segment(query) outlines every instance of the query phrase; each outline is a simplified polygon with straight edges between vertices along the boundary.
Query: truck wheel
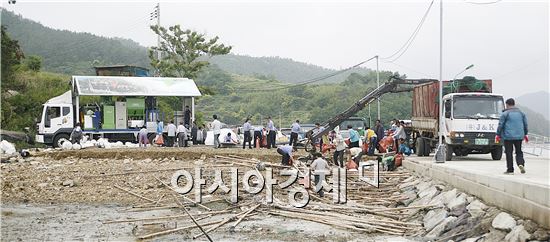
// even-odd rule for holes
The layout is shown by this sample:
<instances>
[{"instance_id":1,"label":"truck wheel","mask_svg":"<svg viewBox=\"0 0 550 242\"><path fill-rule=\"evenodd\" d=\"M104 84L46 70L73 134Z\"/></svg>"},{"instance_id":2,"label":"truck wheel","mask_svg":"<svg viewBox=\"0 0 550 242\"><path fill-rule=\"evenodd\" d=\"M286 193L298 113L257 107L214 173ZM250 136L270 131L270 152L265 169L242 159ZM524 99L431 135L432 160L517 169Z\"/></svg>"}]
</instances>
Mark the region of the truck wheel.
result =
<instances>
[{"instance_id":1,"label":"truck wheel","mask_svg":"<svg viewBox=\"0 0 550 242\"><path fill-rule=\"evenodd\" d=\"M69 139L70 136L68 134L62 133L61 134L57 134L54 138L53 142L53 146L54 148L58 148L62 147L63 142L70 142Z\"/></svg>"},{"instance_id":2,"label":"truck wheel","mask_svg":"<svg viewBox=\"0 0 550 242\"><path fill-rule=\"evenodd\" d=\"M415 147L416 155L420 157L425 156L425 141L421 138L417 138Z\"/></svg>"},{"instance_id":3,"label":"truck wheel","mask_svg":"<svg viewBox=\"0 0 550 242\"><path fill-rule=\"evenodd\" d=\"M493 160L501 160L503 152L503 150L502 146L498 146L498 147L492 150L491 152L491 156Z\"/></svg>"},{"instance_id":4,"label":"truck wheel","mask_svg":"<svg viewBox=\"0 0 550 242\"><path fill-rule=\"evenodd\" d=\"M429 156L431 151L431 144L428 140L424 140L424 156Z\"/></svg>"},{"instance_id":5,"label":"truck wheel","mask_svg":"<svg viewBox=\"0 0 550 242\"><path fill-rule=\"evenodd\" d=\"M445 158L446 161L451 161L452 159L453 154L453 150L452 146L445 144L446 151Z\"/></svg>"},{"instance_id":6,"label":"truck wheel","mask_svg":"<svg viewBox=\"0 0 550 242\"><path fill-rule=\"evenodd\" d=\"M149 144L152 145L154 144L154 140L156 136L156 134L154 133L150 133L149 135L148 133L148 137L147 135L149 142Z\"/></svg>"}]
</instances>

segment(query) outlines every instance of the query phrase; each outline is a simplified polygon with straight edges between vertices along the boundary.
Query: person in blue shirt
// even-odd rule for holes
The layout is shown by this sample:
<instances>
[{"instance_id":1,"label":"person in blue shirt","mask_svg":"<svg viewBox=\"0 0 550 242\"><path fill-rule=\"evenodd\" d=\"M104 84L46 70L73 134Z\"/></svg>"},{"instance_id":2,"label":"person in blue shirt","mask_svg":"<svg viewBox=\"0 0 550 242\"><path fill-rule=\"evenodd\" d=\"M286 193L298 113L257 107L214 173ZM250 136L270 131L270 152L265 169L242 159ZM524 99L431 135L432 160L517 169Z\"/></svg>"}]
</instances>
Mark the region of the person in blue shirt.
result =
<instances>
[{"instance_id":1,"label":"person in blue shirt","mask_svg":"<svg viewBox=\"0 0 550 242\"><path fill-rule=\"evenodd\" d=\"M292 165L294 161L293 159L292 152L296 150L296 148L290 145L282 145L277 148L277 152L282 156L281 164L286 166L291 165Z\"/></svg>"},{"instance_id":2,"label":"person in blue shirt","mask_svg":"<svg viewBox=\"0 0 550 242\"><path fill-rule=\"evenodd\" d=\"M243 132L244 136L243 145L243 149L245 149L246 145L246 144L248 141L249 149L252 149L252 138L251 136L252 126L251 126L249 118L248 117L243 125Z\"/></svg>"},{"instance_id":3,"label":"person in blue shirt","mask_svg":"<svg viewBox=\"0 0 550 242\"><path fill-rule=\"evenodd\" d=\"M408 145L406 144L404 139L402 138L400 138L399 141L400 145L399 146L399 153L409 156L410 156L412 152Z\"/></svg>"},{"instance_id":4,"label":"person in blue shirt","mask_svg":"<svg viewBox=\"0 0 550 242\"><path fill-rule=\"evenodd\" d=\"M296 144L298 140L298 135L301 130L300 123L299 125L299 120L296 120L291 126L291 131L289 145L291 145L294 147L296 147Z\"/></svg>"},{"instance_id":5,"label":"person in blue shirt","mask_svg":"<svg viewBox=\"0 0 550 242\"><path fill-rule=\"evenodd\" d=\"M359 143L360 137L359 133L355 130L353 129L352 125L348 125L347 127L349 132L349 136L350 142L349 148L358 147L359 147Z\"/></svg>"},{"instance_id":6,"label":"person in blue shirt","mask_svg":"<svg viewBox=\"0 0 550 242\"><path fill-rule=\"evenodd\" d=\"M513 157L513 151L515 148L516 154L516 162L522 174L525 173L525 163L522 150L522 140L528 141L528 127L526 115L515 106L515 100L511 98L506 100L506 108L500 117L495 140L499 141L501 138L504 142L504 147L506 156L507 166L506 174L514 174Z\"/></svg>"}]
</instances>

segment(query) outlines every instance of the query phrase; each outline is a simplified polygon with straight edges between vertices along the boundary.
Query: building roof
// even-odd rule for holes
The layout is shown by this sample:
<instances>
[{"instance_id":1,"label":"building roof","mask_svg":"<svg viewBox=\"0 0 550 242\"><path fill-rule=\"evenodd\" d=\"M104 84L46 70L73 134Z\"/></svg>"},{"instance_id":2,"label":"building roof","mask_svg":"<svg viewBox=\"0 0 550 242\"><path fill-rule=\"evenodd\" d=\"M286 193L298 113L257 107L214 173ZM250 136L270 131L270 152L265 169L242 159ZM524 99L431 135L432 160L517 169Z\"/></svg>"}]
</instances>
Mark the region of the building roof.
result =
<instances>
[{"instance_id":1,"label":"building roof","mask_svg":"<svg viewBox=\"0 0 550 242\"><path fill-rule=\"evenodd\" d=\"M78 96L171 96L192 97L201 96L201 93L193 80L185 78L148 77L105 76L73 76L72 81Z\"/></svg>"}]
</instances>

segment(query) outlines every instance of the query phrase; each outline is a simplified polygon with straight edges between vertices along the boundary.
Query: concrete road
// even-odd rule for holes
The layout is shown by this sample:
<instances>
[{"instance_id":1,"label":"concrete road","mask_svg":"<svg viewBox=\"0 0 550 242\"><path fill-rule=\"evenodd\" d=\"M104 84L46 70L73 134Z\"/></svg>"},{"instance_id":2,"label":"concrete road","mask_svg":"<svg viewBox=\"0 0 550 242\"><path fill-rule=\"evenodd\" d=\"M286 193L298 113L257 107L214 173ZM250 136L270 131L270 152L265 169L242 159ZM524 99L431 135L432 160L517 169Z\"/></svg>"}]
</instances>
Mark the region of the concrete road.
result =
<instances>
[{"instance_id":1,"label":"concrete road","mask_svg":"<svg viewBox=\"0 0 550 242\"><path fill-rule=\"evenodd\" d=\"M550 160L548 157L527 155L524 156L526 173L522 175L515 164L515 175L506 175L502 173L506 170L506 159L504 154L500 161L493 161L490 154L485 154L483 155L469 155L466 157L453 157L453 160L438 164L436 165L452 169L459 170L465 172L493 177L497 177L501 179L519 182L529 184L535 184L550 187ZM434 163L433 156L427 157L417 157L412 155L409 159L423 163Z\"/></svg>"}]
</instances>

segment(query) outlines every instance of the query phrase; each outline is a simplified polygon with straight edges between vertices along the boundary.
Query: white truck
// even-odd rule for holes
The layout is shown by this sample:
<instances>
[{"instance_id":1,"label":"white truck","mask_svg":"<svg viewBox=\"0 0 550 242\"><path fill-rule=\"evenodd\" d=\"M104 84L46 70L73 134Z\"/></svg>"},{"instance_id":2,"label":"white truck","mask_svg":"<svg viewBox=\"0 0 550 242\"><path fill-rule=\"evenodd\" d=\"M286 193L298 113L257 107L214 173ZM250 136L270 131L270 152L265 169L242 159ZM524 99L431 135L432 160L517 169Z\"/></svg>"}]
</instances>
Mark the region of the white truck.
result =
<instances>
[{"instance_id":1,"label":"white truck","mask_svg":"<svg viewBox=\"0 0 550 242\"><path fill-rule=\"evenodd\" d=\"M60 147L62 143L68 139L76 123L81 123L83 134L95 139L102 137L107 138L111 141L124 141L137 142L137 132L144 126L148 128L150 141L156 136L157 121L162 119L163 114L156 104L156 97L176 97L181 98L182 110L191 109L191 118L185 122L193 123L195 114L194 105L194 98L202 95L193 80L184 78L141 77L117 76L73 76L71 80L71 90L59 96L51 98L44 104L41 116L37 122L37 134L35 138L36 142L42 143L56 147ZM183 111L175 112L182 114L179 120L175 116L175 122L184 121ZM164 120L165 126L170 120ZM97 98L88 98L93 95Z\"/></svg>"},{"instance_id":2,"label":"white truck","mask_svg":"<svg viewBox=\"0 0 550 242\"><path fill-rule=\"evenodd\" d=\"M445 118L443 130L443 137L446 148L446 160L451 160L453 156L466 156L470 154L491 154L493 160L500 160L502 156L502 144L495 140L496 132L500 115L504 108L503 95L492 93L492 80L479 80L465 77L464 79L444 82L443 110ZM439 82L418 85L413 88L412 119L412 142L417 156L426 156L438 145L439 109L438 100Z\"/></svg>"}]
</instances>

